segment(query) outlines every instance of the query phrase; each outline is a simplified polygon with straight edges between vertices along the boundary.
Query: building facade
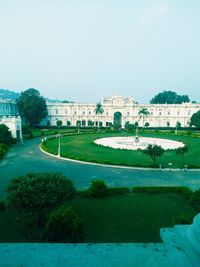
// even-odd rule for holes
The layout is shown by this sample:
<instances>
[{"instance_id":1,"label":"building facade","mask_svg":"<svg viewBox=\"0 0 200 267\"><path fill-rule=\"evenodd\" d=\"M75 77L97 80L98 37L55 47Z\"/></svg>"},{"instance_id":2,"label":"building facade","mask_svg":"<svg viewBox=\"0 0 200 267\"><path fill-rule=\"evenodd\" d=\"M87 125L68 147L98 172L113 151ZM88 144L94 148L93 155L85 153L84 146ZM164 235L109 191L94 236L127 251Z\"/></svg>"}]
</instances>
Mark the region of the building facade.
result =
<instances>
[{"instance_id":1,"label":"building facade","mask_svg":"<svg viewBox=\"0 0 200 267\"><path fill-rule=\"evenodd\" d=\"M81 126L88 126L97 125L98 121L100 122L100 125L105 127L112 123L120 123L123 128L128 121L130 124L134 124L137 122L139 126L144 126L147 122L150 127L176 127L177 123L182 127L188 127L190 124L190 119L193 113L197 112L200 108L200 104L189 103L177 104L139 104L133 101L132 97L124 98L118 95L114 95L108 98L104 98L100 101L102 105L104 111L102 115L95 114L95 110L96 104L89 104L67 103L47 103L48 112L48 116L47 120L50 125L56 125L58 120L61 120L63 126L77 126L78 123ZM144 108L148 109L149 115L147 116L140 116L139 111Z\"/></svg>"},{"instance_id":2,"label":"building facade","mask_svg":"<svg viewBox=\"0 0 200 267\"><path fill-rule=\"evenodd\" d=\"M5 124L10 130L13 138L22 139L22 132L21 119L19 115L18 114L16 102L13 100L8 100L0 99L0 124Z\"/></svg>"}]
</instances>

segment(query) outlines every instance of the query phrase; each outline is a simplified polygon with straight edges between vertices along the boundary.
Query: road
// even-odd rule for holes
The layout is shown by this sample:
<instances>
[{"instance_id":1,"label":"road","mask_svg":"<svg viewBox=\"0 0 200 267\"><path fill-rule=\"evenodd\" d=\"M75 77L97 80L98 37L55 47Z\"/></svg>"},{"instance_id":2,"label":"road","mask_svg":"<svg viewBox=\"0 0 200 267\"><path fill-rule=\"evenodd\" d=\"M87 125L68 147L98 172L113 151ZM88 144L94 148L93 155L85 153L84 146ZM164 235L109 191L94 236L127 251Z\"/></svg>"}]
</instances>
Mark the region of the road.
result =
<instances>
[{"instance_id":1,"label":"road","mask_svg":"<svg viewBox=\"0 0 200 267\"><path fill-rule=\"evenodd\" d=\"M142 186L147 185L174 186L187 186L193 189L200 188L200 171L173 171L151 170L125 169L119 168L115 168L76 163L74 162L62 160L46 155L39 150L39 140L38 138L26 141L22 144L13 145L5 157L0 163L0 196L5 195L5 190L6 186L12 178L32 172L60 172L64 174L72 180L78 189L83 189L88 187L91 181L91 180L99 178L104 180L108 186L128 186L128 187L136 185Z\"/></svg>"}]
</instances>

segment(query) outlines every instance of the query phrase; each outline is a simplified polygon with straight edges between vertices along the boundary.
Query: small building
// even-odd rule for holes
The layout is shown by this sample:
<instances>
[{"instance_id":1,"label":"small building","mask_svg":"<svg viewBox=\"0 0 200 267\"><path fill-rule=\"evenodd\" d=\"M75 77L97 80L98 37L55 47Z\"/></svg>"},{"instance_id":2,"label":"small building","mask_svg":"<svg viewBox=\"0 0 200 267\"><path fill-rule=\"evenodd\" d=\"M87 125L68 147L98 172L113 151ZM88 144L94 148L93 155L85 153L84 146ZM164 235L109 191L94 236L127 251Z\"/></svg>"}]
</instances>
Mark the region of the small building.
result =
<instances>
[{"instance_id":1,"label":"small building","mask_svg":"<svg viewBox=\"0 0 200 267\"><path fill-rule=\"evenodd\" d=\"M17 106L15 101L14 100L6 99L0 99L0 124L5 124L10 130L13 138L22 139L22 125L20 116L18 114Z\"/></svg>"}]
</instances>

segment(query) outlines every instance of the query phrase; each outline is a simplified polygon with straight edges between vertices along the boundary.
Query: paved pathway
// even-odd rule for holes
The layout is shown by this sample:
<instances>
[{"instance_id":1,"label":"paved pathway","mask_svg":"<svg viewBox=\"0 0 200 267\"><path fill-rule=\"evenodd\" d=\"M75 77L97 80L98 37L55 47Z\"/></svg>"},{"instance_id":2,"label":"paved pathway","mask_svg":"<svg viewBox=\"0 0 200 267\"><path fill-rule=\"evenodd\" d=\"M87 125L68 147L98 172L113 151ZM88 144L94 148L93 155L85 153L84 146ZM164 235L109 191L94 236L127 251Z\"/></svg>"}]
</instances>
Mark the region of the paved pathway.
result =
<instances>
[{"instance_id":1,"label":"paved pathway","mask_svg":"<svg viewBox=\"0 0 200 267\"><path fill-rule=\"evenodd\" d=\"M149 171L145 170L129 169L114 168L91 165L86 165L54 158L43 153L39 149L39 139L33 139L20 144L13 145L4 159L0 163L0 195L4 195L6 186L11 178L21 175L23 175L29 172L61 172L73 180L75 186L79 189L87 188L93 179L100 178L104 180L110 186L158 185L172 185L177 186L182 185L195 189L200 188L200 171L167 171L153 170Z\"/></svg>"}]
</instances>

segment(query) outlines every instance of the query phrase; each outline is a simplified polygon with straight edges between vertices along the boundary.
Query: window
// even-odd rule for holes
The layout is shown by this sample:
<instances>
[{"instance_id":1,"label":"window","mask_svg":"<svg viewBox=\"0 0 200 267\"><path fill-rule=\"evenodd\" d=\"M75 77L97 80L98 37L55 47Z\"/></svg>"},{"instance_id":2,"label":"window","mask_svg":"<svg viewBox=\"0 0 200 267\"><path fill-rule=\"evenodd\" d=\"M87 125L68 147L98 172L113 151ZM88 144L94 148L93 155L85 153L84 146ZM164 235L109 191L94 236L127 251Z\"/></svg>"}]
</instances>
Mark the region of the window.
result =
<instances>
[{"instance_id":1,"label":"window","mask_svg":"<svg viewBox=\"0 0 200 267\"><path fill-rule=\"evenodd\" d=\"M58 114L58 110L56 108L56 114Z\"/></svg>"},{"instance_id":2,"label":"window","mask_svg":"<svg viewBox=\"0 0 200 267\"><path fill-rule=\"evenodd\" d=\"M74 110L74 114L77 114L76 110L75 112Z\"/></svg>"},{"instance_id":3,"label":"window","mask_svg":"<svg viewBox=\"0 0 200 267\"><path fill-rule=\"evenodd\" d=\"M130 115L130 112L127 112L127 115Z\"/></svg>"},{"instance_id":4,"label":"window","mask_svg":"<svg viewBox=\"0 0 200 267\"><path fill-rule=\"evenodd\" d=\"M162 112L159 112L159 115L162 115Z\"/></svg>"},{"instance_id":5,"label":"window","mask_svg":"<svg viewBox=\"0 0 200 267\"><path fill-rule=\"evenodd\" d=\"M88 112L90 116L91 112L91 111Z\"/></svg>"},{"instance_id":6,"label":"window","mask_svg":"<svg viewBox=\"0 0 200 267\"><path fill-rule=\"evenodd\" d=\"M67 114L67 110L65 110L65 114Z\"/></svg>"},{"instance_id":7,"label":"window","mask_svg":"<svg viewBox=\"0 0 200 267\"><path fill-rule=\"evenodd\" d=\"M83 115L85 115L85 111L83 111Z\"/></svg>"},{"instance_id":8,"label":"window","mask_svg":"<svg viewBox=\"0 0 200 267\"><path fill-rule=\"evenodd\" d=\"M168 112L168 115L170 115L170 112Z\"/></svg>"}]
</instances>

